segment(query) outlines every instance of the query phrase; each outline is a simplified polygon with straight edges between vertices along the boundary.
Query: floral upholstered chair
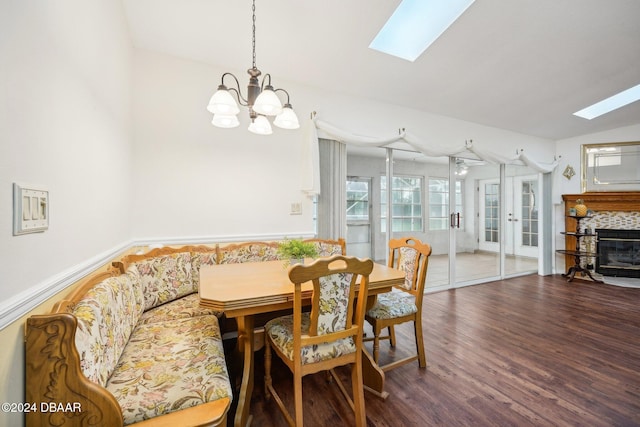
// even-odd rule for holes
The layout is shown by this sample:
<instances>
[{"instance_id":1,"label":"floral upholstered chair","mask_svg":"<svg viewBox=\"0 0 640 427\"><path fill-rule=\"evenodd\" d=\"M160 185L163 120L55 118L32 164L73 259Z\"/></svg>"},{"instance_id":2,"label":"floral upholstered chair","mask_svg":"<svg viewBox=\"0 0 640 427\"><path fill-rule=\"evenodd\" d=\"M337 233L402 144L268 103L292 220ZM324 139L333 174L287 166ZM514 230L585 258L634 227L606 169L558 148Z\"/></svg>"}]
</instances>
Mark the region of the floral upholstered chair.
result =
<instances>
[{"instance_id":1,"label":"floral upholstered chair","mask_svg":"<svg viewBox=\"0 0 640 427\"><path fill-rule=\"evenodd\" d=\"M407 238L391 239L389 243L389 266L404 271L406 275L404 284L394 288L391 292L378 295L375 304L367 312L365 318L372 326L374 337L365 339L373 342L373 358L378 364L380 340L389 339L392 347L396 345L394 325L412 321L414 325L415 339L417 354L381 367L385 371L417 360L421 368L426 367L426 359L422 331L422 303L428 264L428 260L432 250L430 245L421 242L417 239L409 237ZM388 328L388 335L381 337L381 333L384 328Z\"/></svg>"},{"instance_id":2,"label":"floral upholstered chair","mask_svg":"<svg viewBox=\"0 0 640 427\"><path fill-rule=\"evenodd\" d=\"M329 258L320 259L308 265L297 265L289 269L289 277L294 285L294 301L293 314L270 320L265 326L265 395L268 400L272 395L290 425L303 426L302 376L328 369L338 385L355 412L355 426L366 427L366 421L361 360L363 335L362 331L369 277L373 267L373 261L337 255ZM284 404L274 389L270 375L272 350L280 357L293 373L294 379L295 420L286 409ZM348 364L352 366L352 399L332 368ZM303 292L302 284L311 281L313 285L311 313L302 311ZM358 290L357 304L354 304L357 286ZM361 277L358 286L357 276ZM306 299L309 291L305 289Z\"/></svg>"}]
</instances>

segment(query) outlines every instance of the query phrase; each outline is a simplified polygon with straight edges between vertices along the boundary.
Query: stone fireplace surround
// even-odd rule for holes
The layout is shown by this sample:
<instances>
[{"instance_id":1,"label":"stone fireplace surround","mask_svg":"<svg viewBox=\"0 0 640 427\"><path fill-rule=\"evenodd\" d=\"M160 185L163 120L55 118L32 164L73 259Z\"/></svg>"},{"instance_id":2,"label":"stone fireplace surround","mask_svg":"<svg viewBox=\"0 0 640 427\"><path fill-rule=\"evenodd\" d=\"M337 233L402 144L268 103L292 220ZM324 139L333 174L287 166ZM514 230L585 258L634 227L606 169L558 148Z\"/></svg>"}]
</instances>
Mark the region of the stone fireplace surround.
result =
<instances>
[{"instance_id":1,"label":"stone fireplace surround","mask_svg":"<svg viewBox=\"0 0 640 427\"><path fill-rule=\"evenodd\" d=\"M601 229L640 230L640 192L593 192L578 194L566 194L562 196L565 206L565 231L576 231L576 222L574 218L569 217L569 209L575 206L577 199L582 199L584 204L593 212L590 218L586 218L581 221L581 227L588 227L592 230ZM581 250L595 251L595 243L586 239L581 239ZM575 247L575 236L565 236L565 248L571 249ZM567 256L564 261L567 268L573 264L575 257ZM595 266L595 260L583 258L584 268L587 264ZM592 248L585 245L594 245Z\"/></svg>"}]
</instances>

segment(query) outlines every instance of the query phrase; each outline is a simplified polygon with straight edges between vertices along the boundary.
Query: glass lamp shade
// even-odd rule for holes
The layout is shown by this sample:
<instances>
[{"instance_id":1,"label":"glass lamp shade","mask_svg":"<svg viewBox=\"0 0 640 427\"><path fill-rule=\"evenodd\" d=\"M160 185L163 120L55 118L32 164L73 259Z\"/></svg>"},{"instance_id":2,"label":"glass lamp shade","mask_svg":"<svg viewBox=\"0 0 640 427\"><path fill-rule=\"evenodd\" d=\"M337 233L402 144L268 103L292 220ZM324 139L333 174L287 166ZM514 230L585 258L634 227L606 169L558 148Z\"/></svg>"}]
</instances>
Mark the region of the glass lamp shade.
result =
<instances>
[{"instance_id":1,"label":"glass lamp shade","mask_svg":"<svg viewBox=\"0 0 640 427\"><path fill-rule=\"evenodd\" d=\"M224 128L233 128L239 126L239 122L236 115L214 114L212 124L217 127Z\"/></svg>"},{"instance_id":2,"label":"glass lamp shade","mask_svg":"<svg viewBox=\"0 0 640 427\"><path fill-rule=\"evenodd\" d=\"M207 110L215 114L230 115L234 115L239 113L239 108L236 102L225 86L221 85L211 98L207 107Z\"/></svg>"},{"instance_id":3,"label":"glass lamp shade","mask_svg":"<svg viewBox=\"0 0 640 427\"><path fill-rule=\"evenodd\" d=\"M278 114L274 120L274 124L280 128L287 129L297 129L300 127L299 122L297 116L289 104L286 104L282 110L280 114Z\"/></svg>"},{"instance_id":4,"label":"glass lamp shade","mask_svg":"<svg viewBox=\"0 0 640 427\"><path fill-rule=\"evenodd\" d=\"M252 122L249 126L248 130L253 133L263 135L268 135L272 134L272 129L270 124L266 117L259 114Z\"/></svg>"},{"instance_id":5,"label":"glass lamp shade","mask_svg":"<svg viewBox=\"0 0 640 427\"><path fill-rule=\"evenodd\" d=\"M282 109L282 104L280 100L273 90L272 86L266 86L264 90L259 94L254 103L252 107L255 112L259 114L270 116L274 116L280 113Z\"/></svg>"}]
</instances>

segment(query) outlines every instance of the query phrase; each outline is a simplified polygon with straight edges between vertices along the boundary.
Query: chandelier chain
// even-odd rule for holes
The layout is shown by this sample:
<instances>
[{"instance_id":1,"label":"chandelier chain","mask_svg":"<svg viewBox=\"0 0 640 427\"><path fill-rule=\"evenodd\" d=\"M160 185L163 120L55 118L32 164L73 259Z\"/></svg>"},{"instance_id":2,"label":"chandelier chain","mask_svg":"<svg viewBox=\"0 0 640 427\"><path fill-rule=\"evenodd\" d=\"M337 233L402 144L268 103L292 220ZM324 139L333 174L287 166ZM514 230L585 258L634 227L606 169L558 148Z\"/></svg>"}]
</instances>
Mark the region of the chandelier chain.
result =
<instances>
[{"instance_id":1,"label":"chandelier chain","mask_svg":"<svg viewBox=\"0 0 640 427\"><path fill-rule=\"evenodd\" d=\"M253 18L252 23L252 39L253 59L252 57L253 63L253 68L256 69L256 23L255 4L255 0L253 0L252 7Z\"/></svg>"}]
</instances>

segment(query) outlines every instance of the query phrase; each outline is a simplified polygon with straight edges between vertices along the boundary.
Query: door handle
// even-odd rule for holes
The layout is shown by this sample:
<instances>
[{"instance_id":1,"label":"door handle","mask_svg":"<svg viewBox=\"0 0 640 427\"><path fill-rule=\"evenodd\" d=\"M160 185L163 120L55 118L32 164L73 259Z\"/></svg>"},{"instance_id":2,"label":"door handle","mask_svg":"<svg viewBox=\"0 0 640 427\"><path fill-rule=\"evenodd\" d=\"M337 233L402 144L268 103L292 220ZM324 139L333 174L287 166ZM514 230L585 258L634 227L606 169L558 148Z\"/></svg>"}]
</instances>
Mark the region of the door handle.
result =
<instances>
[{"instance_id":1,"label":"door handle","mask_svg":"<svg viewBox=\"0 0 640 427\"><path fill-rule=\"evenodd\" d=\"M450 216L450 227L453 228L460 228L460 213L451 213Z\"/></svg>"}]
</instances>

